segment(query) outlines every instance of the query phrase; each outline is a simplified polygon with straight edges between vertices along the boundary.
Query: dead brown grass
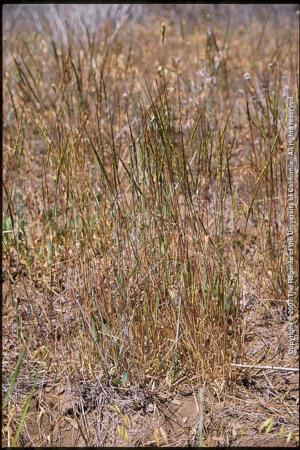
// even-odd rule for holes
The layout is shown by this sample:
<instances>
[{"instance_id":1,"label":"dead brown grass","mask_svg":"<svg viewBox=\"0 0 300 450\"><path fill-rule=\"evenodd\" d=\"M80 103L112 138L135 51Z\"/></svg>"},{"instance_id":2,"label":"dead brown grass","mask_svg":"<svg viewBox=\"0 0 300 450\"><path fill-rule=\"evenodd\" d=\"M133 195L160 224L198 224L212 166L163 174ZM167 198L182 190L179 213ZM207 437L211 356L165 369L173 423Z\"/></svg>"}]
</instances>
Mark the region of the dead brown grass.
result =
<instances>
[{"instance_id":1,"label":"dead brown grass","mask_svg":"<svg viewBox=\"0 0 300 450\"><path fill-rule=\"evenodd\" d=\"M54 425L69 419L63 410L47 405L45 386L75 387L85 382L111 390L107 397L124 388L131 402L134 389L170 390L188 378L195 392L206 381L212 390L215 382L224 389L240 380L240 371L232 368L231 363L243 361L243 356L257 363L257 350L251 356L247 348L246 306L253 291L256 311L266 313L265 324L277 315L286 319L284 301L287 297L287 142L286 87L297 102L298 58L298 32L293 21L283 18L278 28L272 20L231 29L210 19L200 21L201 27L181 33L166 19L166 34L162 43L161 22L155 16L148 26L123 22L119 26L109 21L93 34L87 28L84 37L68 31L68 45L64 46L53 40L45 25L44 33L8 32L4 34L4 197L3 228L4 273L3 336L4 345L3 374L6 393L11 379L13 390L5 410L4 438L10 446L14 439L16 445L56 445L64 437ZM157 420L153 426L155 446L172 441L192 446L196 443L199 407L187 422L190 429L181 437ZM93 414L108 414L106 428L113 430L114 441L104 445L138 444L130 438L119 412L110 415L98 404ZM82 419L70 418L77 431L73 445L101 445L102 432L92 434L82 411ZM40 398L37 408L39 429L31 436L32 409L22 409L31 387L32 397ZM26 352L14 379L12 375L23 348ZM150 445L153 437L141 433L139 443ZM129 422L135 414L133 407L127 415ZM18 402L19 393L24 393L22 406ZM269 298L268 303L257 302L257 298ZM285 364L295 365L295 359L290 358ZM295 262L298 253L295 235ZM268 361L267 352L259 361ZM207 444L210 435L206 427Z\"/></svg>"}]
</instances>

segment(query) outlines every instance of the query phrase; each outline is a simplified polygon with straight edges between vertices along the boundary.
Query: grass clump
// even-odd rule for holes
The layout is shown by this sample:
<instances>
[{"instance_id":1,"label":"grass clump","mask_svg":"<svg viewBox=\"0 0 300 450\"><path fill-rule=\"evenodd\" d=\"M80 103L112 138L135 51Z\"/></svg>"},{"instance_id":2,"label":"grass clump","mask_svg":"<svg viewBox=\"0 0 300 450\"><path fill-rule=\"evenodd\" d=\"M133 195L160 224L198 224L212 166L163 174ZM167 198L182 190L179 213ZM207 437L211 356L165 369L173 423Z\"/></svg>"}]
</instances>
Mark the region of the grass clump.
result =
<instances>
[{"instance_id":1,"label":"grass clump","mask_svg":"<svg viewBox=\"0 0 300 450\"><path fill-rule=\"evenodd\" d=\"M4 184L3 248L6 282L4 308L6 341L17 335L16 346L6 355L5 372L10 373L28 333L35 336L28 349L26 371L34 373L33 352L45 349L48 376L81 379L103 376L117 384L130 383L146 384L153 379L163 379L170 386L181 378L195 376L198 384L207 379L232 379L230 362L240 359L243 352L242 306L241 301L245 281L256 284L258 290L276 298L286 297L287 257L284 238L287 226L285 153L287 121L284 78L292 94L296 96L297 48L287 42L284 22L277 30L277 39L267 39L274 31L274 23L263 24L264 46L257 34L258 23L232 30L225 25L217 27L206 18L201 29L177 29L169 22L153 21L152 27L121 21L117 27L108 19L99 29L78 36L75 29L67 30L67 45L55 40L44 23L44 31L31 34L8 32L4 35Z\"/></svg>"}]
</instances>

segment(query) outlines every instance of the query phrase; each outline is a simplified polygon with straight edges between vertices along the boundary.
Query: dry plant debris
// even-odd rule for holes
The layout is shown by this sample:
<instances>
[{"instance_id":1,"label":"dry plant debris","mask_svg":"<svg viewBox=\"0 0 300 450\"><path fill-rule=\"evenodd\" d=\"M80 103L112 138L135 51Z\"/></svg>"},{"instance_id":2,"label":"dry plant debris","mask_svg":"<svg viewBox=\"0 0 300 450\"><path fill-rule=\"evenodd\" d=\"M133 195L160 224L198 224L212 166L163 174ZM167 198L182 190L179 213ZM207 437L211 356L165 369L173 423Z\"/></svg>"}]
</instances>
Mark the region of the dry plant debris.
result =
<instances>
[{"instance_id":1,"label":"dry plant debris","mask_svg":"<svg viewBox=\"0 0 300 450\"><path fill-rule=\"evenodd\" d=\"M288 258L286 239L288 223L287 186L287 97L292 95L298 112L299 40L298 16L293 5L231 5L151 5L126 5L109 9L101 5L78 5L39 5L31 14L25 6L4 6L3 63L3 327L3 444L10 446L196 446L203 442L208 446L295 446L299 443L298 418L298 373L238 366L298 367L299 338L295 337L295 355L288 356L287 284ZM298 236L295 230L295 270L298 274ZM73 23L63 20L70 12ZM300 156L295 152L295 172Z\"/></svg>"}]
</instances>

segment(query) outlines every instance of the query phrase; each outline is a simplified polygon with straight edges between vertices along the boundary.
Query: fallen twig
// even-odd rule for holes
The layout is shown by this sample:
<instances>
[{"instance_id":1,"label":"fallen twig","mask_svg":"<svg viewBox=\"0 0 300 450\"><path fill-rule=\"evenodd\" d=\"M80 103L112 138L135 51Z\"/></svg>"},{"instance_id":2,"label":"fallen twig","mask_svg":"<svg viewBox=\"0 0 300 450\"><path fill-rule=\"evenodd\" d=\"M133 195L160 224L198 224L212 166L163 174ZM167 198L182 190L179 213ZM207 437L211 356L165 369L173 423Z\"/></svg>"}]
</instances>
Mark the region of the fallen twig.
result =
<instances>
[{"instance_id":1,"label":"fallen twig","mask_svg":"<svg viewBox=\"0 0 300 450\"><path fill-rule=\"evenodd\" d=\"M287 371L298 372L299 370L299 368L284 367L276 366L269 366L251 365L241 364L231 363L231 366L243 368L258 369L264 370L268 369L277 370Z\"/></svg>"}]
</instances>

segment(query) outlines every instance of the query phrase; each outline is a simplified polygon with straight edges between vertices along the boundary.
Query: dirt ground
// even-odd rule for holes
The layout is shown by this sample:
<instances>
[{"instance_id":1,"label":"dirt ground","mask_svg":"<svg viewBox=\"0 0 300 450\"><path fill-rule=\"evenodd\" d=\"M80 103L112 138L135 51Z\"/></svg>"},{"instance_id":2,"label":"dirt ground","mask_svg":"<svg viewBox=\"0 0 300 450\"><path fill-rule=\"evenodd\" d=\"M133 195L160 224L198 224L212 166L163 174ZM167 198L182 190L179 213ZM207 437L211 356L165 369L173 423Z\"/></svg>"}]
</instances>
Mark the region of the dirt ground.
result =
<instances>
[{"instance_id":1,"label":"dirt ground","mask_svg":"<svg viewBox=\"0 0 300 450\"><path fill-rule=\"evenodd\" d=\"M32 401L20 442L23 446L45 446L49 447L80 446L127 446L131 447L148 446L160 447L179 446L199 446L199 421L203 413L198 394L186 378L171 389L153 384L147 388L123 387L105 384L102 380L86 381L76 385L70 385L62 379L53 384L46 382ZM204 430L205 446L220 447L294 447L298 445L299 433L299 373L295 372L266 369L267 370L233 368L232 382L227 385L206 384L204 400ZM244 320L247 351L244 362L257 360L257 364L284 367L298 367L297 359L288 356L287 321L282 312L268 301L254 297L245 307Z\"/></svg>"}]
</instances>

